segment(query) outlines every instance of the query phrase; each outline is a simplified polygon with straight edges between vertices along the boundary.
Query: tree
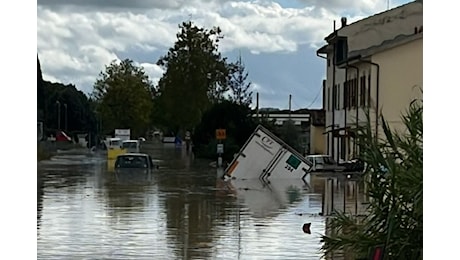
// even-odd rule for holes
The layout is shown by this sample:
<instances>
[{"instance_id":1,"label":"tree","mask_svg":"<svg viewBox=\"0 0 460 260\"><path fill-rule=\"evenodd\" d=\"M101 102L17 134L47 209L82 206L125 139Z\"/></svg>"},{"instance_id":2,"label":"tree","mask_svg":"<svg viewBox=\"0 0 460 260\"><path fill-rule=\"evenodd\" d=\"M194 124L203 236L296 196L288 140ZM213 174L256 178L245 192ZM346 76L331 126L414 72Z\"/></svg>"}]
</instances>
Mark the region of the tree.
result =
<instances>
[{"instance_id":1,"label":"tree","mask_svg":"<svg viewBox=\"0 0 460 260\"><path fill-rule=\"evenodd\" d=\"M74 131L89 131L94 130L96 121L94 112L91 108L89 99L82 91L77 90L75 86L71 84L67 85L60 83L52 83L47 81L43 81L44 109L46 112L44 115L45 126L50 129L52 134L55 135L54 130L60 128L65 130L66 122L67 120L67 130L71 132ZM60 126L58 126L58 121L60 121Z\"/></svg>"},{"instance_id":2,"label":"tree","mask_svg":"<svg viewBox=\"0 0 460 260\"><path fill-rule=\"evenodd\" d=\"M193 142L195 147L195 151L198 157L216 159L216 147L217 143L215 133L218 128L226 129L226 139L222 141L225 147L224 151L223 159L229 162L233 157L234 153L237 153L247 140L257 126L256 120L251 115L250 109L246 106L226 100L222 101L222 102L214 104L210 109L205 112L201 121L197 126L193 138Z\"/></svg>"},{"instance_id":3,"label":"tree","mask_svg":"<svg viewBox=\"0 0 460 260\"><path fill-rule=\"evenodd\" d=\"M159 59L157 64L163 68L165 72L158 85L159 102L158 107L164 112L159 120L176 130L193 129L200 121L203 114L212 104L223 100L223 94L228 90L227 83L230 68L226 61L218 51L218 41L223 38L219 26L209 30L198 27L189 21L179 25L180 31L177 35L177 40L172 48L170 48L167 54Z\"/></svg>"},{"instance_id":4,"label":"tree","mask_svg":"<svg viewBox=\"0 0 460 260\"><path fill-rule=\"evenodd\" d=\"M44 81L42 77L42 73L40 63L38 56L37 57L37 106L38 116L38 120L43 120L44 118L45 110L45 106Z\"/></svg>"},{"instance_id":5,"label":"tree","mask_svg":"<svg viewBox=\"0 0 460 260\"><path fill-rule=\"evenodd\" d=\"M134 65L132 60L126 59L119 63L114 60L109 66L106 66L105 71L100 73L100 78L94 83L93 96L97 104L97 112L100 120L102 120L102 127L105 132L111 132L116 128L129 128L134 136L140 135L146 131L150 125L153 105L152 100L152 84L142 68Z\"/></svg>"},{"instance_id":6,"label":"tree","mask_svg":"<svg viewBox=\"0 0 460 260\"><path fill-rule=\"evenodd\" d=\"M233 72L229 81L229 86L231 91L230 100L238 104L244 105L249 107L252 102L252 90L250 92L251 82L247 83L246 82L248 75L247 71L245 74L245 67L241 59L241 54L238 60L233 66Z\"/></svg>"},{"instance_id":7,"label":"tree","mask_svg":"<svg viewBox=\"0 0 460 260\"><path fill-rule=\"evenodd\" d=\"M360 259L365 258L369 250L383 245L386 259L422 259L423 243L423 107L420 101L415 101L410 104L408 111L402 118L407 131L402 133L392 131L383 117L380 117L385 136L380 141L373 134L369 123L364 127L357 130L360 159L367 165L364 175L368 188L366 192L370 202L367 215L363 220L342 212L336 212L329 227L333 232L331 236L323 236L324 244L322 248L326 254L338 250L355 253L354 259Z\"/></svg>"}]
</instances>

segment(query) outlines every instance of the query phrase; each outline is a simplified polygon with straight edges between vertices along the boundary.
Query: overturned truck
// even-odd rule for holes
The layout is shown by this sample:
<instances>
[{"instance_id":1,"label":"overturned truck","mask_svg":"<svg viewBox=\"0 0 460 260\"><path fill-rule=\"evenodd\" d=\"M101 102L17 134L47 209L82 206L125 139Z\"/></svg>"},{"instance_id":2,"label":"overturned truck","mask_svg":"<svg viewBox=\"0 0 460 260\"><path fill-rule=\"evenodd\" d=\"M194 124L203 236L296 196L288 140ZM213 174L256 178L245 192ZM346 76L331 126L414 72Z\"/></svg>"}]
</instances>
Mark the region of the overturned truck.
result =
<instances>
[{"instance_id":1,"label":"overturned truck","mask_svg":"<svg viewBox=\"0 0 460 260\"><path fill-rule=\"evenodd\" d=\"M310 170L312 165L310 161L275 135L261 125L258 126L224 172L223 179L227 178L244 180L249 179L259 179L265 181L272 179L298 179L309 184L310 180Z\"/></svg>"}]
</instances>

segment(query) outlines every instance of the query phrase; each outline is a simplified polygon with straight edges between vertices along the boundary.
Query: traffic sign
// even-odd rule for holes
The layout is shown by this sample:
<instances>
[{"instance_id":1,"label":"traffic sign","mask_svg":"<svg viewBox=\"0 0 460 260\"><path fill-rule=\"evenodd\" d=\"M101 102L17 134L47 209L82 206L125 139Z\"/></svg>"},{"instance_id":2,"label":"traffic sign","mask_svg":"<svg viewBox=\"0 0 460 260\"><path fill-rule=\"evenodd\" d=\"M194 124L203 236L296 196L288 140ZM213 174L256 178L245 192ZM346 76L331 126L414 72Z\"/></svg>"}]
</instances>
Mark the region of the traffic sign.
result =
<instances>
[{"instance_id":1,"label":"traffic sign","mask_svg":"<svg viewBox=\"0 0 460 260\"><path fill-rule=\"evenodd\" d=\"M216 129L216 138L217 140L221 140L226 139L226 129Z\"/></svg>"},{"instance_id":2,"label":"traffic sign","mask_svg":"<svg viewBox=\"0 0 460 260\"><path fill-rule=\"evenodd\" d=\"M223 154L224 152L224 144L217 144L217 154Z\"/></svg>"}]
</instances>

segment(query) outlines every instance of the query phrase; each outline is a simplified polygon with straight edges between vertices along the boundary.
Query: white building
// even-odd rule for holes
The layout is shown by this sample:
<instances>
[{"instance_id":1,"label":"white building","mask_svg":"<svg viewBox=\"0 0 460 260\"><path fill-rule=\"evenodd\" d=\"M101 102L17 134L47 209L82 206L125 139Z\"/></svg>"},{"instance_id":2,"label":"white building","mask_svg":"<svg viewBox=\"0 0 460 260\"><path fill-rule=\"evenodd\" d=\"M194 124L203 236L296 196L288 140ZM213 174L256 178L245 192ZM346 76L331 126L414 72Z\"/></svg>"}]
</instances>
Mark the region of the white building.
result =
<instances>
[{"instance_id":1,"label":"white building","mask_svg":"<svg viewBox=\"0 0 460 260\"><path fill-rule=\"evenodd\" d=\"M326 59L327 69L327 78L324 85L323 97L326 114L326 151L337 160L347 160L357 156L357 147L349 130L367 122L366 112L370 114L371 125L377 135L381 136L382 130L377 118L382 114L392 129L403 131L401 117L406 110L410 102L415 98L422 98L423 80L423 1L415 1L407 4L366 18L348 25L343 17L341 21L341 28L335 30L325 39L328 43L317 51L317 55Z\"/></svg>"}]
</instances>

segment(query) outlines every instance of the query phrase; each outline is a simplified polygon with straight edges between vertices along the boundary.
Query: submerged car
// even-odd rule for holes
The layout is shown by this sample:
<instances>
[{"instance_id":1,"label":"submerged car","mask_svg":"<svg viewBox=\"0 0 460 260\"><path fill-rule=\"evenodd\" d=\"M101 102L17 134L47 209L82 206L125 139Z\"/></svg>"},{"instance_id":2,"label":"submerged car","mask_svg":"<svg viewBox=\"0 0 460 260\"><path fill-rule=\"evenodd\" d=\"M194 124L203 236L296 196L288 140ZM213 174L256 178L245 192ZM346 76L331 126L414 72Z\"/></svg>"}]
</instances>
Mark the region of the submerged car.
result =
<instances>
[{"instance_id":1,"label":"submerged car","mask_svg":"<svg viewBox=\"0 0 460 260\"><path fill-rule=\"evenodd\" d=\"M331 156L327 155L307 155L306 158L307 159L313 164L311 168L312 173L313 172L327 172L344 171L345 167L338 164Z\"/></svg>"},{"instance_id":2,"label":"submerged car","mask_svg":"<svg viewBox=\"0 0 460 260\"><path fill-rule=\"evenodd\" d=\"M150 170L158 168L158 167L154 162L150 155L142 153L124 153L126 154L121 154L117 156L115 163L115 168L116 170L127 169L137 169Z\"/></svg>"},{"instance_id":3,"label":"submerged car","mask_svg":"<svg viewBox=\"0 0 460 260\"><path fill-rule=\"evenodd\" d=\"M124 149L129 153L139 153L140 151L140 141L138 140L125 140L123 141L122 142L122 149Z\"/></svg>"}]
</instances>

